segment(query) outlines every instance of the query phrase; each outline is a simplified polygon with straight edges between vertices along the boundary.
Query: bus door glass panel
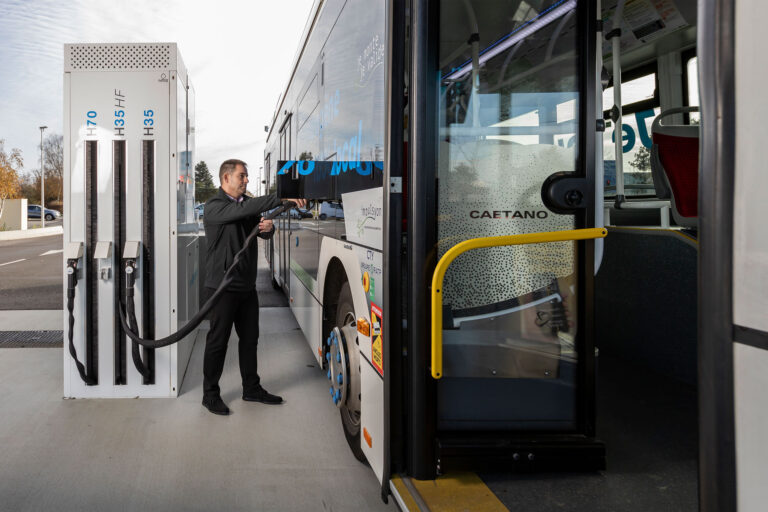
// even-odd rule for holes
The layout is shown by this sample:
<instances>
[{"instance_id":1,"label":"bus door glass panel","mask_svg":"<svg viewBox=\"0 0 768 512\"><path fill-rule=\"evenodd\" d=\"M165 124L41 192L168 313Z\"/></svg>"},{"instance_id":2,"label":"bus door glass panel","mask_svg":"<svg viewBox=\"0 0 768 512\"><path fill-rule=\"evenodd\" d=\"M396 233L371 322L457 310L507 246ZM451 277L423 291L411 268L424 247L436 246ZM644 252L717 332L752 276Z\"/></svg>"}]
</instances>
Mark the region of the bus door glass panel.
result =
<instances>
[{"instance_id":1,"label":"bus door glass panel","mask_svg":"<svg viewBox=\"0 0 768 512\"><path fill-rule=\"evenodd\" d=\"M283 248L282 244L283 232L283 227L280 221L280 216L273 220L276 230L274 237L273 238L273 245L275 253L275 258L273 262L273 270L279 278L282 278L282 258ZM283 129L279 134L279 141L278 160L285 160L285 155L284 145L285 139L285 133ZM271 174L272 177L276 193L276 186L277 182L276 178L276 174Z\"/></svg>"},{"instance_id":2,"label":"bus door glass panel","mask_svg":"<svg viewBox=\"0 0 768 512\"><path fill-rule=\"evenodd\" d=\"M386 126L386 32L387 2L346 2L324 47L323 68L323 84L319 107L322 159L335 166L333 198L317 207L314 212L319 221L319 229L322 234L373 248L382 248L382 232L365 219L363 207L381 208L383 199L382 182L373 178L382 175ZM341 203L348 200L350 216L345 218Z\"/></svg>"},{"instance_id":3,"label":"bus door glass panel","mask_svg":"<svg viewBox=\"0 0 768 512\"><path fill-rule=\"evenodd\" d=\"M655 196L655 191L652 178L650 152L652 144L651 135L651 126L654 119L660 112L656 82L656 73L654 72L635 78L630 78L622 82L622 134L623 170L625 189L625 196ZM605 197L616 197L616 177L615 142L616 124L611 121L608 115L613 103L614 87L609 87L603 93L603 108L605 109L606 129L603 135Z\"/></svg>"},{"instance_id":4,"label":"bus door glass panel","mask_svg":"<svg viewBox=\"0 0 768 512\"><path fill-rule=\"evenodd\" d=\"M279 252L280 268L279 272L284 286L288 286L289 280L289 264L290 238L291 238L288 213L283 213L277 219L278 227L280 230L280 238L279 242L280 246ZM281 153L281 159L288 160L291 158L291 125L292 119L290 116L284 124L280 133Z\"/></svg>"},{"instance_id":5,"label":"bus door glass panel","mask_svg":"<svg viewBox=\"0 0 768 512\"><path fill-rule=\"evenodd\" d=\"M438 258L457 243L474 238L575 229L575 216L557 214L547 209L542 200L542 183L555 172L575 172L578 156L578 53L575 1L534 1L509 0L494 2L443 0L440 4L439 64L440 68L438 170ZM445 430L470 428L555 430L574 428L577 354L574 345L577 328L577 262L574 242L564 242L473 250L457 258L449 268L444 281L444 377L438 384L438 427ZM477 49L481 59L472 61L472 33L479 33ZM472 27L470 19L477 19L478 27Z\"/></svg>"},{"instance_id":6,"label":"bus door glass panel","mask_svg":"<svg viewBox=\"0 0 768 512\"><path fill-rule=\"evenodd\" d=\"M298 209L293 209L287 216L290 223L291 237L291 246L290 253L291 265L299 280L303 282L307 289L316 293L320 245L317 225L318 221L310 216L304 217ZM297 165L301 170L309 168L308 162L314 161L320 153L319 134L319 111L316 90L316 80L313 80L299 106L297 120L299 124L296 140L296 151L299 161ZM303 177L307 182L318 178L319 174L313 173Z\"/></svg>"},{"instance_id":7,"label":"bus door glass panel","mask_svg":"<svg viewBox=\"0 0 768 512\"><path fill-rule=\"evenodd\" d=\"M260 178L264 180L264 186L263 190L265 195L276 193L276 185L273 187L272 183L275 183L273 176L273 172L271 168L271 152L265 157L264 171ZM269 245L269 250L266 251L266 257L271 268L274 271L273 253L274 249L274 236L267 242Z\"/></svg>"}]
</instances>

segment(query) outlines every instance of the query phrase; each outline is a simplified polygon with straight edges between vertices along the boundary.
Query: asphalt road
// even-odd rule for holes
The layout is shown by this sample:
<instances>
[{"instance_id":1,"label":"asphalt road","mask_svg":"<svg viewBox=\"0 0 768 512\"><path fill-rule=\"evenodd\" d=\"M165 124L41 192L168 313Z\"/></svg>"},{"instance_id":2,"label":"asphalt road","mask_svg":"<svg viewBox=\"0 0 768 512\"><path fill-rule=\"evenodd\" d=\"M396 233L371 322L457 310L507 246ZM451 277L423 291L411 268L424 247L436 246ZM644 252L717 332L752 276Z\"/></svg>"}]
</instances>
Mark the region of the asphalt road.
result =
<instances>
[{"instance_id":1,"label":"asphalt road","mask_svg":"<svg viewBox=\"0 0 768 512\"><path fill-rule=\"evenodd\" d=\"M0 310L46 310L63 309L63 268L62 259L63 235L57 235L10 241L0 241Z\"/></svg>"}]
</instances>

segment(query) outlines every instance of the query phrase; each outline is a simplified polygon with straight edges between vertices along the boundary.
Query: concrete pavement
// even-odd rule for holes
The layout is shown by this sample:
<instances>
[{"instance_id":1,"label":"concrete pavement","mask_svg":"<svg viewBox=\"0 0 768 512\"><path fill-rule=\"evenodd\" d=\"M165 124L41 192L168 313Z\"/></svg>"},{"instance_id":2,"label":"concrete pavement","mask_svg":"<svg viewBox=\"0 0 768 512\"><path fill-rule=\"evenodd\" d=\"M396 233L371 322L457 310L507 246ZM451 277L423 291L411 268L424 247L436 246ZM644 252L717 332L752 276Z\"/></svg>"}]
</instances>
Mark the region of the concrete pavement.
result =
<instances>
[{"instance_id":1,"label":"concrete pavement","mask_svg":"<svg viewBox=\"0 0 768 512\"><path fill-rule=\"evenodd\" d=\"M63 310L2 310L0 313L0 331L36 331L63 330Z\"/></svg>"},{"instance_id":2,"label":"concrete pavement","mask_svg":"<svg viewBox=\"0 0 768 512\"><path fill-rule=\"evenodd\" d=\"M380 485L371 469L354 458L345 442L338 411L329 401L326 381L288 308L264 308L261 313L260 370L263 386L287 399L285 405L273 406L242 401L235 334L230 343L221 384L223 397L234 413L229 417L215 416L201 406L203 335L198 336L180 396L175 399L104 399L62 400L62 349L3 349L0 358L0 408L3 419L0 423L0 509L20 511L54 510L189 511L295 511L318 510L351 511L397 510L391 498L388 506L381 502Z\"/></svg>"}]
</instances>

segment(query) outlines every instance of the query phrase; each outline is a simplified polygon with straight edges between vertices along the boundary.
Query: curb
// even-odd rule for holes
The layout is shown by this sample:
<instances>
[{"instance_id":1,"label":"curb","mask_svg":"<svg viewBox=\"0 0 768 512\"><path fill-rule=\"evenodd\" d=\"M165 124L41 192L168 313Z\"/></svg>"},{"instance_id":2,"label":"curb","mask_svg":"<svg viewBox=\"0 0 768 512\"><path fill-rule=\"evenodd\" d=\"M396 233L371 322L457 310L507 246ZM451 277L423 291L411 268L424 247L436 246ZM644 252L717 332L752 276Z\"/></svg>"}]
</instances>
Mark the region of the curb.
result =
<instances>
[{"instance_id":1,"label":"curb","mask_svg":"<svg viewBox=\"0 0 768 512\"><path fill-rule=\"evenodd\" d=\"M0 231L0 241L24 239L38 237L55 235L63 233L63 226L53 226L55 227L37 228L24 230L4 231Z\"/></svg>"}]
</instances>

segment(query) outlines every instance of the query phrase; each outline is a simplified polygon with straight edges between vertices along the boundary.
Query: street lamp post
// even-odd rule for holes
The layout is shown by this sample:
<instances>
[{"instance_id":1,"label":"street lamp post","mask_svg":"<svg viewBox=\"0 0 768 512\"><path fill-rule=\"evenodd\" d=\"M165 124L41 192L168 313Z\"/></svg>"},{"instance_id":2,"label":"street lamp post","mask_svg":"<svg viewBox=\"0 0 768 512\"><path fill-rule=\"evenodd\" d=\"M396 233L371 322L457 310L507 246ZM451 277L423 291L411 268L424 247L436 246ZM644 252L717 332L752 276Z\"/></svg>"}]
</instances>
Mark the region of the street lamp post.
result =
<instances>
[{"instance_id":1,"label":"street lamp post","mask_svg":"<svg viewBox=\"0 0 768 512\"><path fill-rule=\"evenodd\" d=\"M41 167L40 165L41 173L41 209L40 213L41 217L41 227L44 228L45 226L45 218L44 195L44 162L43 139L43 133L47 126L40 126L41 138Z\"/></svg>"}]
</instances>

